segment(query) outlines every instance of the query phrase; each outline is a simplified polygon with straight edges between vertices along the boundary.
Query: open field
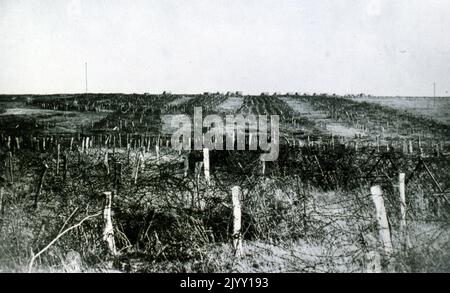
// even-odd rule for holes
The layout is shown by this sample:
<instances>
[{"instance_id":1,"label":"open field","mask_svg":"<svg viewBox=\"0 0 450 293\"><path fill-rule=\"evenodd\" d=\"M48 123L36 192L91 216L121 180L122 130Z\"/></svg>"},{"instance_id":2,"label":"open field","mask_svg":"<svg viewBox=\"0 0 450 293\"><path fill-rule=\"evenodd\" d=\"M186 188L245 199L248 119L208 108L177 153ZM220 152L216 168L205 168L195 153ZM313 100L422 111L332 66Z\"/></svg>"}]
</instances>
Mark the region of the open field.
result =
<instances>
[{"instance_id":1,"label":"open field","mask_svg":"<svg viewBox=\"0 0 450 293\"><path fill-rule=\"evenodd\" d=\"M32 132L30 133L38 132L42 134L51 135L74 134L81 130L86 125L102 119L106 115L90 114L82 114L76 113L63 115L62 113L39 113L41 114L25 115L6 115L0 116L0 122L9 126L11 130L20 129L19 132Z\"/></svg>"},{"instance_id":2,"label":"open field","mask_svg":"<svg viewBox=\"0 0 450 293\"><path fill-rule=\"evenodd\" d=\"M73 134L80 130L84 127L93 123L95 123L106 117L107 113L106 112L96 113L84 113L73 111L69 111L47 110L35 108L7 108L4 113L0 114L0 120L2 124L7 124L19 128L21 123L24 119L34 121L36 130L41 126L45 128L44 133L50 135Z\"/></svg>"},{"instance_id":3,"label":"open field","mask_svg":"<svg viewBox=\"0 0 450 293\"><path fill-rule=\"evenodd\" d=\"M240 97L229 97L228 99L219 105L218 104L218 108L217 108L219 112L232 113L233 113L240 108L241 108L244 101L244 98Z\"/></svg>"},{"instance_id":4,"label":"open field","mask_svg":"<svg viewBox=\"0 0 450 293\"><path fill-rule=\"evenodd\" d=\"M353 98L354 101L361 101L366 102L375 103L387 106L400 110L404 110L417 115L422 115L436 120L442 123L450 124L450 98L446 97L436 97L436 100L432 97L368 97L367 96L363 97Z\"/></svg>"},{"instance_id":5,"label":"open field","mask_svg":"<svg viewBox=\"0 0 450 293\"><path fill-rule=\"evenodd\" d=\"M285 97L287 98L282 98L295 112L299 116L307 118L307 119L315 122L323 132L333 135L351 138L357 136L364 136L364 132L360 130L336 121L332 119L326 112L314 109L311 104L291 97Z\"/></svg>"},{"instance_id":6,"label":"open field","mask_svg":"<svg viewBox=\"0 0 450 293\"><path fill-rule=\"evenodd\" d=\"M3 110L0 120L0 271L175 272L450 272L450 179L450 125L416 113L399 110L394 106L355 101L349 98L321 96L229 96L220 94L182 95L154 95L90 94L86 95L21 97L21 103L1 96ZM259 158L263 151L175 150L171 148L170 135L176 129L165 127L172 114L187 114L191 119L195 107L202 107L203 114L280 115L280 153L277 161L262 163ZM236 197L241 206L242 224L236 233ZM379 221L380 197L389 224L386 228ZM405 186L406 197L402 199L400 186ZM241 252L236 238L243 244Z\"/></svg>"}]
</instances>

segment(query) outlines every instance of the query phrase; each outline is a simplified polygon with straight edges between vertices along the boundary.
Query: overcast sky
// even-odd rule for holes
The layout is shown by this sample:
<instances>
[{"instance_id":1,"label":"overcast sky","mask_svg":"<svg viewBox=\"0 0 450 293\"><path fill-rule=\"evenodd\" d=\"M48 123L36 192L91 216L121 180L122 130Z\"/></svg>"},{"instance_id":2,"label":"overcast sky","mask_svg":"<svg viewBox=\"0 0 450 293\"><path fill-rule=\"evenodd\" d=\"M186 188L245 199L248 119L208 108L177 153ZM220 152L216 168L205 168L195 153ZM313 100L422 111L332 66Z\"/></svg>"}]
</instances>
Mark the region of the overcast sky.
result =
<instances>
[{"instance_id":1,"label":"overcast sky","mask_svg":"<svg viewBox=\"0 0 450 293\"><path fill-rule=\"evenodd\" d=\"M299 92L357 93L362 92L377 95L433 95L433 81L437 81L437 94L447 95L450 90L450 0L295 0L186 0L120 1L74 0L70 1L0 0L0 93L68 93L85 92L84 63L88 62L88 92L158 93L167 90L177 93L194 93L206 91L242 91L246 93L258 93L262 91Z\"/></svg>"}]
</instances>

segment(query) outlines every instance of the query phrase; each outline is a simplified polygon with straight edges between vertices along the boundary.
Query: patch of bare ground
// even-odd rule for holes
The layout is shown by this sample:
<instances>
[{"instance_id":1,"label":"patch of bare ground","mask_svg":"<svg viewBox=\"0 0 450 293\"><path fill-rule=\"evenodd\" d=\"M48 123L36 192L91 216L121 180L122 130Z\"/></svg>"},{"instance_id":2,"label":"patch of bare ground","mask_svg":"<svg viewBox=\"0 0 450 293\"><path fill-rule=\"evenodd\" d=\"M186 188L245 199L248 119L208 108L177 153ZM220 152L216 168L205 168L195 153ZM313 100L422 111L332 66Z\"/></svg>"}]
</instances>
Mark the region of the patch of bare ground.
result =
<instances>
[{"instance_id":1,"label":"patch of bare ground","mask_svg":"<svg viewBox=\"0 0 450 293\"><path fill-rule=\"evenodd\" d=\"M239 97L228 97L226 100L217 106L217 110L222 113L233 113L241 107L243 103L244 99L245 98Z\"/></svg>"},{"instance_id":2,"label":"patch of bare ground","mask_svg":"<svg viewBox=\"0 0 450 293\"><path fill-rule=\"evenodd\" d=\"M89 126L106 117L110 113L106 111L100 112L87 112L65 111L50 110L34 108L10 108L0 115L0 119L5 119L9 118L11 121L16 123L16 127L20 127L22 118L31 119L35 120L37 124L43 125L46 129L43 133L51 134L75 133L85 126Z\"/></svg>"},{"instance_id":3,"label":"patch of bare ground","mask_svg":"<svg viewBox=\"0 0 450 293\"><path fill-rule=\"evenodd\" d=\"M328 134L332 134L338 136L353 138L360 135L365 136L365 132L360 130L353 127L348 126L343 123L339 122L334 119L328 117L328 114L322 111L315 110L313 106L306 102L300 101L289 97L279 98L284 100L295 112L298 116L306 118L315 122L318 129L323 132Z\"/></svg>"}]
</instances>

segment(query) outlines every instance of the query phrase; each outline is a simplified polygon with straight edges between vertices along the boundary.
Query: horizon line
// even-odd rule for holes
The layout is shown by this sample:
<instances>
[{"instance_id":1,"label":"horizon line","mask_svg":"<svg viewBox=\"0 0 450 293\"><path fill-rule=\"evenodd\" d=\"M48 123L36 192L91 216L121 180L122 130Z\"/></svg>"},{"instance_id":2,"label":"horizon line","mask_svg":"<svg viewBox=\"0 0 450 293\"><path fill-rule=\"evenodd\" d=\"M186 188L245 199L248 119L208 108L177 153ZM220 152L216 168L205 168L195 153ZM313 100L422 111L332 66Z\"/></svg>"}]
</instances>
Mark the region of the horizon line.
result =
<instances>
[{"instance_id":1,"label":"horizon line","mask_svg":"<svg viewBox=\"0 0 450 293\"><path fill-rule=\"evenodd\" d=\"M226 92L214 91L215 92L208 91L193 93L173 93L169 91L164 91L159 93L153 93L147 92L141 93L133 92L129 93L123 92L86 92L82 93L80 92L73 93L69 92L65 93L36 93L38 94L30 93L0 93L0 96L46 96L69 95L147 95L151 96L164 95L164 93L167 95L179 96L188 95L197 95L214 94L227 95L236 97L257 96L312 96L347 97L351 96L356 97L377 97L381 98L386 97L411 98L450 98L450 96L440 96L408 95L379 95L360 93L337 94L331 93L323 93L293 92L289 91L285 92L276 91L272 92L268 91L263 91L258 94L243 93L240 91L230 91ZM359 95L363 94L363 96Z\"/></svg>"}]
</instances>

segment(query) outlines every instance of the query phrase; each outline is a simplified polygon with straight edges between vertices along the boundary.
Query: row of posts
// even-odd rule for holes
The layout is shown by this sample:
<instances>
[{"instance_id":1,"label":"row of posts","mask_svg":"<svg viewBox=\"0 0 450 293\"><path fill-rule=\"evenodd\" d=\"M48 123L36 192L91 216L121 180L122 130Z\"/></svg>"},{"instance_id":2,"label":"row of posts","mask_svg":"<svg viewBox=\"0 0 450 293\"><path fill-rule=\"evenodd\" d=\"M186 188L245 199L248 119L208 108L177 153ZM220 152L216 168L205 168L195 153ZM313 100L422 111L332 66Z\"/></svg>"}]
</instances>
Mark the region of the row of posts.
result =
<instances>
[{"instance_id":1,"label":"row of posts","mask_svg":"<svg viewBox=\"0 0 450 293\"><path fill-rule=\"evenodd\" d=\"M378 151L389 151L396 148L401 148L404 155L412 155L416 153L423 155L426 150L433 152L437 156L442 155L445 151L445 143L442 141L429 141L425 143L419 138L416 143L412 140L395 141L382 143L378 136L375 141L363 141L360 139L353 139L337 138L332 135L329 142L318 140L312 140L310 136L307 136L306 140L292 138L288 140L289 144L294 147L311 147L326 148L330 147L334 149L336 146L336 140L346 148L351 148L357 151L363 148L369 147L374 148ZM170 139L168 138L145 136L138 138L132 138L128 133L126 136L126 144L122 145L122 134L116 135L100 135L100 137L90 136L83 137L79 136L78 141L80 145L81 152L86 152L95 146L117 149L127 148L127 150L134 149L143 149L145 153L150 151L153 142L158 149L162 146L170 147ZM61 141L52 137L44 138L41 140L32 136L30 143L32 148L44 151L55 146L59 146ZM13 137L7 136L5 139L2 134L0 142L5 142L7 150L21 149L21 145L24 139L19 137ZM74 137L70 137L69 150L74 150ZM252 139L251 135L246 138L246 142Z\"/></svg>"},{"instance_id":2,"label":"row of posts","mask_svg":"<svg viewBox=\"0 0 450 293\"><path fill-rule=\"evenodd\" d=\"M118 149L126 148L127 150L131 149L144 148L144 150L149 151L152 145L152 144L169 147L170 145L170 139L159 136L148 136L140 135L139 138L133 138L133 136L128 134L122 137L120 133L117 135L83 136L79 135L77 140L79 144L79 148L84 152L93 147L120 148ZM0 143L4 143L4 144L8 150L20 150L25 142L27 148L28 147L32 149L45 151L54 147L60 144L64 141L69 141L69 150L74 150L75 138L71 136L69 139L50 137L44 137L40 139L36 137L13 137L0 135Z\"/></svg>"},{"instance_id":3,"label":"row of posts","mask_svg":"<svg viewBox=\"0 0 450 293\"><path fill-rule=\"evenodd\" d=\"M335 149L337 142L345 148L353 149L356 151L369 147L374 149L379 152L384 151L389 151L392 149L401 149L404 155L412 155L416 153L421 155L425 154L425 150L431 151L436 155L442 155L445 151L445 143L442 141L428 141L427 145L419 138L415 143L413 140L391 141L387 141L384 143L378 138L376 138L375 142L371 141L363 141L360 139L354 139L336 138L335 136L331 136L329 142L321 140L312 140L309 135L306 140L298 139L289 139L288 141L291 146L295 147L330 148Z\"/></svg>"},{"instance_id":4,"label":"row of posts","mask_svg":"<svg viewBox=\"0 0 450 293\"><path fill-rule=\"evenodd\" d=\"M382 250L382 254L376 251L371 251L367 253L366 258L368 261L366 264L366 271L378 273L382 271L381 260L383 256L388 262L393 252L393 247L388 219L385 207L381 186L377 185L370 188L371 195L375 208L379 234L379 239ZM235 185L231 190L233 220L232 239L232 245L235 256L240 258L244 256L242 233L242 223L241 188ZM104 192L105 200L103 216L104 216L104 225L103 238L112 254L116 254L117 252L114 240L114 230L112 225L111 212L111 200L112 202L111 192ZM400 214L400 230L404 243L408 243L406 221L406 207L405 184L405 173L399 173L399 180Z\"/></svg>"}]
</instances>

